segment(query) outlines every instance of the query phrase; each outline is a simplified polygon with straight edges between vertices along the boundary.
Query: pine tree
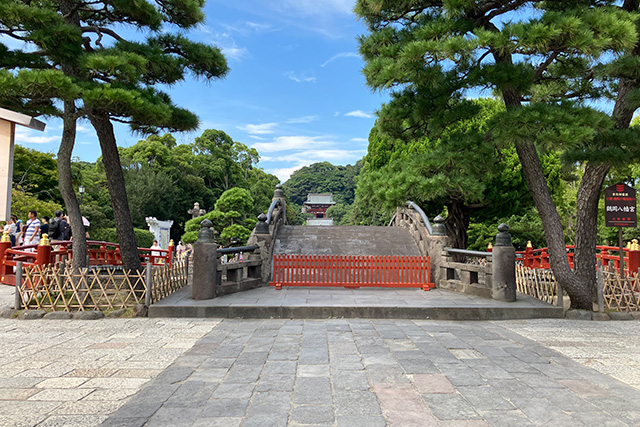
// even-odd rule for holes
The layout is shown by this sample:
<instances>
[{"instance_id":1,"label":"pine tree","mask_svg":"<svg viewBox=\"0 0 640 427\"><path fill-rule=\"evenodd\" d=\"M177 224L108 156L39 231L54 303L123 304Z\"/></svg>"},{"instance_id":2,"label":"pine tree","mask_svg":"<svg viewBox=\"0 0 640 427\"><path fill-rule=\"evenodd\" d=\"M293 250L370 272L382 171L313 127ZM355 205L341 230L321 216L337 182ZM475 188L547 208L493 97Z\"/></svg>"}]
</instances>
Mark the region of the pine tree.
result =
<instances>
[{"instance_id":1,"label":"pine tree","mask_svg":"<svg viewBox=\"0 0 640 427\"><path fill-rule=\"evenodd\" d=\"M74 249L86 250L80 211L72 185L70 161L76 134L76 123L79 118L88 118L96 131L100 143L123 261L126 269L139 269L140 265L112 121L128 123L133 131L141 133L154 133L161 129L183 131L196 129L199 121L194 114L173 104L169 96L155 88L160 84L172 85L185 79L186 72L207 80L223 77L228 71L226 60L218 48L189 40L182 32L204 21L203 0L104 0L0 0L0 34L26 43L24 49L10 49L0 42L0 106L30 114L54 116L63 118L63 133L58 156L58 169L60 190L69 213L74 234ZM81 263L85 256L74 256L74 263ZM127 39L123 31L133 38Z\"/></svg>"},{"instance_id":2,"label":"pine tree","mask_svg":"<svg viewBox=\"0 0 640 427\"><path fill-rule=\"evenodd\" d=\"M364 72L369 86L378 90L392 89L392 100L380 110L380 126L392 135L400 137L423 131L457 105L455 101L488 89L500 96L506 108L500 129L493 137L514 145L522 166L527 184L542 220L554 274L571 298L572 308L591 309L595 283L595 254L598 202L603 182L611 166L638 158L638 136L628 128L633 114L640 105L640 54L637 25L638 0L613 1L603 0L444 0L357 0L356 11L368 26L370 34L360 38L360 50L366 61ZM577 196L575 269L569 267L560 217L552 199L538 154L551 147L562 150L564 162L581 162L584 169ZM615 106L611 115L586 107L584 102L615 98Z\"/></svg>"}]
</instances>

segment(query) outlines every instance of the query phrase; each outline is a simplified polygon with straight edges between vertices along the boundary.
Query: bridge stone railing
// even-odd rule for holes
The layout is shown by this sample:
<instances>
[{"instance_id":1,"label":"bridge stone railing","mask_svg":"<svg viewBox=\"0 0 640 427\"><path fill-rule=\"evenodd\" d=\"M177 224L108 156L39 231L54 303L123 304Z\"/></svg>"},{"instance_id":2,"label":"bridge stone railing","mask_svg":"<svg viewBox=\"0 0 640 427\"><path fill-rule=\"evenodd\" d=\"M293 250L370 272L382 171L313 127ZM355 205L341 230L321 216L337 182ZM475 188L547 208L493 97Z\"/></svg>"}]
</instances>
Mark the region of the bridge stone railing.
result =
<instances>
[{"instance_id":1,"label":"bridge stone railing","mask_svg":"<svg viewBox=\"0 0 640 427\"><path fill-rule=\"evenodd\" d=\"M218 249L214 239L213 224L208 219L202 222L197 241L194 245L192 289L192 298L196 300L210 299L224 294L237 292L257 287L268 283L271 267L271 263L275 238L280 227L286 223L286 208L284 195L281 185L277 185L273 199L267 214L261 214L258 218L258 223L249 238L246 246L242 247ZM221 256L225 254L230 255L238 255L233 262L221 263Z\"/></svg>"},{"instance_id":2,"label":"bridge stone railing","mask_svg":"<svg viewBox=\"0 0 640 427\"><path fill-rule=\"evenodd\" d=\"M284 193L280 184L278 184L274 193L273 199L267 214L261 214L258 218L258 223L248 239L247 245L254 245L260 247L259 255L262 262L261 275L263 285L268 284L271 271L273 257L273 253L276 237L281 226L286 224L286 205Z\"/></svg>"},{"instance_id":3,"label":"bridge stone railing","mask_svg":"<svg viewBox=\"0 0 640 427\"><path fill-rule=\"evenodd\" d=\"M442 250L446 246L448 241L443 223L445 220L438 216L435 220L436 224L432 226L424 211L417 205L413 202L407 201L405 207L398 207L388 226L402 227L407 230L414 240L422 256L429 256L431 259L431 279L432 283L438 283L441 275L440 266L442 262Z\"/></svg>"},{"instance_id":4,"label":"bridge stone railing","mask_svg":"<svg viewBox=\"0 0 640 427\"><path fill-rule=\"evenodd\" d=\"M447 247L443 248L440 262L438 267L440 271L437 285L441 288L503 301L516 301L515 249L511 242L511 237L509 233L509 227L505 224L501 224L498 228L499 232L496 237L495 244L491 252L484 252L456 249ZM456 261L461 255L466 262Z\"/></svg>"},{"instance_id":5,"label":"bridge stone railing","mask_svg":"<svg viewBox=\"0 0 640 427\"><path fill-rule=\"evenodd\" d=\"M415 203L407 201L406 207L398 207L388 226L402 227L407 230L413 238L417 245L421 255L430 257L431 263L431 280L439 287L465 293L506 301L515 301L515 250L511 243L511 238L508 232L509 228L506 224L501 224L494 248L492 252L480 252L449 248L443 217L437 216L434 220L435 224L431 224L423 211ZM468 262L459 262L460 257Z\"/></svg>"}]
</instances>

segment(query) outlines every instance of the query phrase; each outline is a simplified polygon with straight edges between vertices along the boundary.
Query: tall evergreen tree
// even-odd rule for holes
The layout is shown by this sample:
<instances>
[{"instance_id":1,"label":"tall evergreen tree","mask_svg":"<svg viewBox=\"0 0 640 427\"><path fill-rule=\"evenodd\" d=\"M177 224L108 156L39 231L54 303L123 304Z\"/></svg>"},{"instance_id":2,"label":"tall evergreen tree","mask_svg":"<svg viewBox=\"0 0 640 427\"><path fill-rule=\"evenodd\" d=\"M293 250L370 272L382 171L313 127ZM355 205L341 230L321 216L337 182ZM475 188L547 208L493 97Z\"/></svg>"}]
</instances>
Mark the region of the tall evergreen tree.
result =
<instances>
[{"instance_id":1,"label":"tall evergreen tree","mask_svg":"<svg viewBox=\"0 0 640 427\"><path fill-rule=\"evenodd\" d=\"M640 50L637 27L638 0L559 0L553 1L531 0L357 0L356 12L367 23L370 33L360 39L360 50L367 63L364 70L369 86L379 90L393 89L392 100L380 110L381 127L393 135L406 136L417 130L423 131L445 111L454 108L457 100L481 90L491 89L502 98L507 111L503 114L501 141L514 144L522 165L527 184L542 220L555 276L570 296L572 308L591 309L595 282L595 252L598 202L604 178L612 165L629 161L638 154L638 137L629 135L629 123L640 102ZM584 171L576 199L576 252L573 272L567 261L562 225L546 181L538 150L550 146L562 149L565 162L583 162ZM610 97L616 99L612 116L584 107L584 100L601 100Z\"/></svg>"},{"instance_id":2,"label":"tall evergreen tree","mask_svg":"<svg viewBox=\"0 0 640 427\"><path fill-rule=\"evenodd\" d=\"M75 139L77 118L88 118L96 131L100 143L124 266L130 269L140 268L140 263L112 121L128 123L135 132L154 133L161 129L181 131L196 129L199 121L193 113L175 106L168 95L156 89L159 84L171 85L184 80L187 70L197 77L212 79L223 77L228 71L226 60L218 48L189 40L182 32L203 21L203 0L138 0L134 1L56 0L0 0L0 33L25 43L24 49L11 49L0 42L0 105L34 115L42 114L61 117L63 121L63 134L58 156L59 186L74 229L74 249L86 249L79 207L73 190L70 159ZM74 263L82 263L83 255L74 257Z\"/></svg>"}]
</instances>

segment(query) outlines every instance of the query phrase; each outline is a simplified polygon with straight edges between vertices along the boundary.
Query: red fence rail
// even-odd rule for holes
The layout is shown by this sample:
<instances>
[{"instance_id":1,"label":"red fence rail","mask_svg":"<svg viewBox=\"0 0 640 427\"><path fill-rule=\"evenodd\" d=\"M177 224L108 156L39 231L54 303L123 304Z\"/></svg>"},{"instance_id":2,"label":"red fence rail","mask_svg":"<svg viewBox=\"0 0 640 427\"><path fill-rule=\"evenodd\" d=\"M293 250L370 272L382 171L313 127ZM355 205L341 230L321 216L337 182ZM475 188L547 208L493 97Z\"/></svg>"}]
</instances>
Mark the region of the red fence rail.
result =
<instances>
[{"instance_id":1,"label":"red fence rail","mask_svg":"<svg viewBox=\"0 0 640 427\"><path fill-rule=\"evenodd\" d=\"M57 241L52 244L46 244L47 240L41 240L40 244L20 246L12 248L9 240L3 236L0 246L0 283L15 286L15 267L17 262L22 261L24 266L49 265L57 263L64 259L69 260L73 259L72 241ZM87 241L87 252L89 265L103 265L120 266L122 262L119 245L114 243L98 241ZM171 242L167 250L144 248L138 248L143 266L150 262L154 265L172 264L173 259L173 246ZM151 255L157 252L161 255Z\"/></svg>"},{"instance_id":2,"label":"red fence rail","mask_svg":"<svg viewBox=\"0 0 640 427\"><path fill-rule=\"evenodd\" d=\"M430 282L430 258L422 256L334 256L312 255L275 255L273 265L273 278L269 285L279 289L283 286L307 286L355 288L364 287L414 287L426 290L433 288L434 284Z\"/></svg>"},{"instance_id":3,"label":"red fence rail","mask_svg":"<svg viewBox=\"0 0 640 427\"><path fill-rule=\"evenodd\" d=\"M533 249L529 244L525 251L516 252L522 262L523 266L531 268L546 269L550 268L548 248ZM596 256L597 264L605 267L612 263L616 271L620 270L620 247L598 245L596 248ZM640 249L637 249L637 241L634 240L634 244L629 247L623 249L624 253L623 257L624 259L625 271L628 273L637 273L640 268ZM574 251L575 247L572 245L566 245L567 258L571 268L573 268L574 260Z\"/></svg>"}]
</instances>

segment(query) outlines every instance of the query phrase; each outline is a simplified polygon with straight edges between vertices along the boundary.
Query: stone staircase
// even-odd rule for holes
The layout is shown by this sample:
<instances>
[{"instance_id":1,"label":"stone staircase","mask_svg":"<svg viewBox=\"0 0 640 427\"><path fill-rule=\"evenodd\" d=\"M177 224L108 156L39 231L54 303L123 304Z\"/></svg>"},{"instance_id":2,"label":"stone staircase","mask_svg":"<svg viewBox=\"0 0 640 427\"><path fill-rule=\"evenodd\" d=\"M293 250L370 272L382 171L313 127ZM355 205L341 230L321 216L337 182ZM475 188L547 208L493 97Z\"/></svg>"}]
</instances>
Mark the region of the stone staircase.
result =
<instances>
[{"instance_id":1,"label":"stone staircase","mask_svg":"<svg viewBox=\"0 0 640 427\"><path fill-rule=\"evenodd\" d=\"M403 256L419 256L420 252L415 242L408 231L400 227L364 226L283 226L277 234L273 254L331 255L359 255L388 256L392 255Z\"/></svg>"}]
</instances>

